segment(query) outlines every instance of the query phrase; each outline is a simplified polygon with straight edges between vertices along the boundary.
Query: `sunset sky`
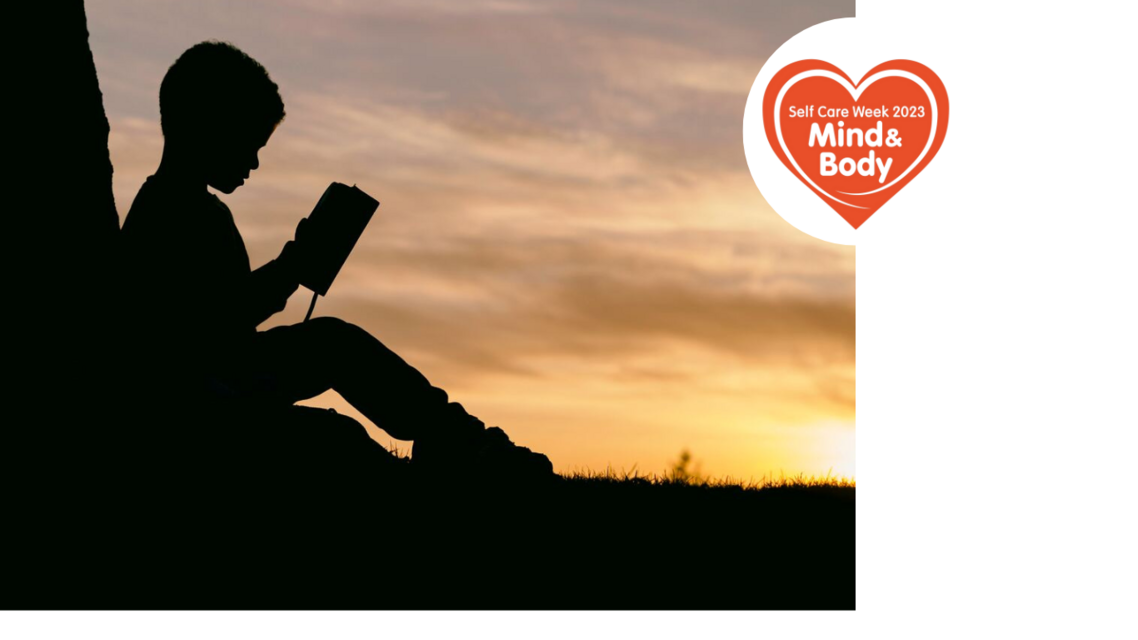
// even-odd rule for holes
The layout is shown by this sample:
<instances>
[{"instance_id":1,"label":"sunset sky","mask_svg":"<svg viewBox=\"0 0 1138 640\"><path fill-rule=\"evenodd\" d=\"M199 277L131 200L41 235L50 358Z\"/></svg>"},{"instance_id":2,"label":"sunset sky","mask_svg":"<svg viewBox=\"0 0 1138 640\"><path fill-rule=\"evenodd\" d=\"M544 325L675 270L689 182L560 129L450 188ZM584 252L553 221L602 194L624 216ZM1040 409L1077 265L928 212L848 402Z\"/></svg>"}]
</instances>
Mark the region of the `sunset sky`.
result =
<instances>
[{"instance_id":1,"label":"sunset sky","mask_svg":"<svg viewBox=\"0 0 1138 640\"><path fill-rule=\"evenodd\" d=\"M773 472L854 475L854 249L822 242L792 228L766 205L749 174L741 141L746 96L766 57L792 35L818 22L853 15L854 2L699 2L423 1L132 2L87 0L88 29L111 129L110 146L120 224L142 182L157 166L162 149L157 91L167 67L188 47L207 38L231 41L264 64L280 87L288 115L260 155L260 167L242 189L222 198L233 211L255 267L274 257L331 180L356 184L383 203L316 315L340 316L369 330L487 424L501 426L516 442L548 454L558 471L607 468L663 472L686 447L706 474L758 479ZM302 321L311 294L302 289L263 328ZM309 402L359 417L381 443L399 445L330 392Z\"/></svg>"}]
</instances>

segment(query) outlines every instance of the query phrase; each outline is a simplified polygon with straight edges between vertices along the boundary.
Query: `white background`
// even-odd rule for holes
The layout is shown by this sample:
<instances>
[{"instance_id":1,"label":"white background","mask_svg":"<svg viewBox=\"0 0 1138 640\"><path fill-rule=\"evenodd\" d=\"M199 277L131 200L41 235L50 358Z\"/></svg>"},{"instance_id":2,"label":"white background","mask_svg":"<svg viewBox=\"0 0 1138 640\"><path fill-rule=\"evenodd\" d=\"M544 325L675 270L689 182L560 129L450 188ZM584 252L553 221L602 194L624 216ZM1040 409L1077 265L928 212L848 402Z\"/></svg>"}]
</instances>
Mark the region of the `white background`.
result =
<instances>
[{"instance_id":1,"label":"white background","mask_svg":"<svg viewBox=\"0 0 1138 640\"><path fill-rule=\"evenodd\" d=\"M6 614L23 637L145 638L256 637L462 637L466 638L707 637L925 638L930 637L1135 637L1135 472L1138 399L1135 370L1136 214L1134 153L1138 152L1134 56L1138 16L1131 3L1071 3L913 2L862 0L858 19L889 20L904 30L918 30L941 55L925 62L945 81L953 108L948 135L939 155L915 181L937 197L913 201L903 189L857 249L858 309L858 611L842 613L350 613Z\"/></svg>"}]
</instances>

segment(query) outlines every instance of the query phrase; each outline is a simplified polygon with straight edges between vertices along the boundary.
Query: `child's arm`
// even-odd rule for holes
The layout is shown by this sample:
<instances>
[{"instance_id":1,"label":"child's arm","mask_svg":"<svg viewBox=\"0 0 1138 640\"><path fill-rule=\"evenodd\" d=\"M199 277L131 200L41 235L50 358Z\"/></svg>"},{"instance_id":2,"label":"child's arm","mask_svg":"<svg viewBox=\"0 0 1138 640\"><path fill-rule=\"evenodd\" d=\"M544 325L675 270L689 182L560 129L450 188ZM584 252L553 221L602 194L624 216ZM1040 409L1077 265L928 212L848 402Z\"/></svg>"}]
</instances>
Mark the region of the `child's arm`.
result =
<instances>
[{"instance_id":1,"label":"child's arm","mask_svg":"<svg viewBox=\"0 0 1138 640\"><path fill-rule=\"evenodd\" d=\"M244 298L247 320L257 327L274 314L284 309L289 298L299 288L300 274L305 262L303 247L312 240L306 240L308 233L307 217L298 221L293 240L286 242L279 256L275 259L268 262L252 272L249 281L248 291Z\"/></svg>"},{"instance_id":2,"label":"child's arm","mask_svg":"<svg viewBox=\"0 0 1138 640\"><path fill-rule=\"evenodd\" d=\"M246 319L254 326L258 326L274 314L284 309L290 296L296 291L299 286L288 262L289 242L278 259L271 260L252 272L249 277L247 292L243 301L245 308Z\"/></svg>"},{"instance_id":3,"label":"child's arm","mask_svg":"<svg viewBox=\"0 0 1138 640\"><path fill-rule=\"evenodd\" d=\"M300 274L304 260L302 247L312 240L306 240L307 218L301 218L298 223L294 235L294 239L286 242L279 256L252 272L249 284L249 293L246 297L247 318L254 326L258 326L274 314L284 309L290 296L299 288Z\"/></svg>"}]
</instances>

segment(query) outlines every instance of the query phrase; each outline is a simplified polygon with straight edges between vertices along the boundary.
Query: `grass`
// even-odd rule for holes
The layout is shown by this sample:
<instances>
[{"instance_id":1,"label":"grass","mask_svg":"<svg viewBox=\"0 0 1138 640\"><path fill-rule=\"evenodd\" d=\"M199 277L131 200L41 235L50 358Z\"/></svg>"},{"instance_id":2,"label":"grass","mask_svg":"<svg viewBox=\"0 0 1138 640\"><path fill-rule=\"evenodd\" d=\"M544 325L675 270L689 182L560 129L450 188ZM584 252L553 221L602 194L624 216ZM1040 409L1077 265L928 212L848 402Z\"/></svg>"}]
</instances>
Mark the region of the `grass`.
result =
<instances>
[{"instance_id":1,"label":"grass","mask_svg":"<svg viewBox=\"0 0 1138 640\"><path fill-rule=\"evenodd\" d=\"M829 472L823 476L801 473L790 475L780 472L778 476L765 475L757 479L752 477L745 480L728 476L720 478L702 474L689 469L692 460L690 452L684 450L672 468L661 474L640 472L635 466L631 469L618 471L611 466L600 472L589 468L575 469L560 474L563 478L576 484L590 484L599 485L625 483L640 486L673 487L681 486L708 489L725 489L751 491L768 489L809 488L856 489L855 479L844 476L836 476ZM390 443L385 448L402 462L410 462L410 449Z\"/></svg>"},{"instance_id":2,"label":"grass","mask_svg":"<svg viewBox=\"0 0 1138 640\"><path fill-rule=\"evenodd\" d=\"M610 467L600 472L589 469L571 471L561 475L566 479L574 482L603 484L608 483L628 483L652 486L683 486L710 489L740 489L746 491L758 491L766 489L805 488L856 488L855 479L840 476L826 475L820 476L801 473L794 475L764 476L758 479L739 480L730 476L719 478L673 469L662 474L637 472L635 468L628 471L622 470L618 472Z\"/></svg>"}]
</instances>

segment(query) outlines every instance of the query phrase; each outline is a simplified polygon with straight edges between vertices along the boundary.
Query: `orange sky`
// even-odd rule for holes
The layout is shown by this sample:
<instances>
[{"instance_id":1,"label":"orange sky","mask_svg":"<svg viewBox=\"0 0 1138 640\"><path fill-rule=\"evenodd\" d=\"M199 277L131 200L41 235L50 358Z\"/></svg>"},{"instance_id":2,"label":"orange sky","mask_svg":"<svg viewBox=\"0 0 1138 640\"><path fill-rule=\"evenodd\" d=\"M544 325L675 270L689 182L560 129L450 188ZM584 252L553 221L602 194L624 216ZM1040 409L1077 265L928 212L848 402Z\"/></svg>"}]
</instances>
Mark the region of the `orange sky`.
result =
<instances>
[{"instance_id":1,"label":"orange sky","mask_svg":"<svg viewBox=\"0 0 1138 640\"><path fill-rule=\"evenodd\" d=\"M617 468L660 473L688 447L704 472L743 478L803 472L854 475L854 249L820 242L790 227L768 208L749 175L742 149L742 116L747 93L765 58L792 34L820 21L853 15L853 2L687 3L455 1L171 3L88 0L88 28L111 128L110 142L120 220L162 154L157 95L163 72L184 49L205 38L229 40L263 63L280 86L288 115L260 156L261 166L243 189L223 198L233 211L255 267L274 256L331 180L357 184L383 203L317 314L340 316L368 329L489 425L501 426L515 441L548 454L558 470ZM309 297L301 291L263 328L302 320ZM333 393L309 401L358 416ZM383 444L397 443L368 423Z\"/></svg>"}]
</instances>

